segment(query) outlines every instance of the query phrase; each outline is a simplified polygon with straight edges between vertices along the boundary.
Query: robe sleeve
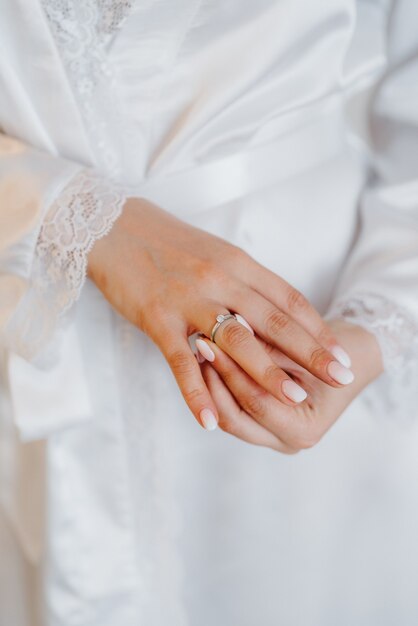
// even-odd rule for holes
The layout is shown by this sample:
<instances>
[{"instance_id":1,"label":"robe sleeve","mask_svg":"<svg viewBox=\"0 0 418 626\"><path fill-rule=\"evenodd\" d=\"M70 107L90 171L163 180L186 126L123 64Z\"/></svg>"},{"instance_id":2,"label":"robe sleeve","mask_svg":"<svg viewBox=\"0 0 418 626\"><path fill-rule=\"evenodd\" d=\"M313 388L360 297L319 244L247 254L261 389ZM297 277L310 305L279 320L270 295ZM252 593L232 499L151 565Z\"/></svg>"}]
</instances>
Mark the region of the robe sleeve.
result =
<instances>
[{"instance_id":1,"label":"robe sleeve","mask_svg":"<svg viewBox=\"0 0 418 626\"><path fill-rule=\"evenodd\" d=\"M95 241L107 233L122 210L126 195L121 187L98 174L95 170L34 148L18 140L2 134L0 140L0 347L32 361L49 341L80 293L86 277L87 255Z\"/></svg>"},{"instance_id":2,"label":"robe sleeve","mask_svg":"<svg viewBox=\"0 0 418 626\"><path fill-rule=\"evenodd\" d=\"M373 387L374 392L368 395L379 400L382 411L387 412L388 407L405 415L416 412L418 397L418 111L418 3L414 0L401 0L392 4L388 13L387 34L387 66L371 98L369 112L371 174L360 200L360 219L358 236L342 273L327 318L340 317L364 327L377 337L383 356L385 373Z\"/></svg>"}]
</instances>

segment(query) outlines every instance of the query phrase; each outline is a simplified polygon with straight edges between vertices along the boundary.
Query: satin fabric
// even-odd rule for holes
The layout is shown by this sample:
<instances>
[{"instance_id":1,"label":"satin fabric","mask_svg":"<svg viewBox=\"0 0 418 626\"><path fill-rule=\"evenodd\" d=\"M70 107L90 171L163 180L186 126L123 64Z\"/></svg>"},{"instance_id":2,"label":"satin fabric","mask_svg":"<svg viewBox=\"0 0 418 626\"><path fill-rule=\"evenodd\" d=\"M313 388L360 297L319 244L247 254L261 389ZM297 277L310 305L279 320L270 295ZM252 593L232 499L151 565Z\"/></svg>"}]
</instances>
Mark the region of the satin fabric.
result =
<instances>
[{"instance_id":1,"label":"satin fabric","mask_svg":"<svg viewBox=\"0 0 418 626\"><path fill-rule=\"evenodd\" d=\"M418 120L414 91L417 9L411 0L400 3L322 0L308 5L301 0L221 3L192 0L135 2L122 6L117 28L111 32L97 18L100 5L88 1L73 22L74 6L63 21L59 2L2 1L0 123L5 134L25 141L25 155L2 155L1 176L36 176L37 194L29 203L38 220L28 219L24 235L16 217L14 242L1 251L1 273L30 283L32 259L42 220L50 204L76 173L86 166L156 201L163 194L164 207L195 225L232 241L303 291L325 315L335 297L376 292L418 317L417 205L414 128ZM291 460L235 441L222 433L203 433L187 412L166 363L151 342L112 310L100 293L87 280L67 330L42 353L29 363L23 347L10 346L4 332L0 404L1 426L1 496L5 520L3 568L18 572L13 591L0 604L0 622L17 626L107 626L213 624L320 626L337 623L410 626L418 617L416 595L418 498L410 477L416 475L418 432L414 419L407 427L369 409L363 398L358 399L318 448ZM277 178L264 180L263 167L242 178L231 196L199 197L199 172L207 171L206 188L216 183L225 158L246 172L242 159L276 145ZM382 76L404 59L410 59L387 85L376 105L372 98ZM332 152L316 140L328 115ZM68 58L57 23L78 42ZM385 145L374 144L367 124L372 106L374 126ZM371 166L381 182L373 187L367 179ZM298 155L313 154L304 166ZM359 236L359 207L364 218Z\"/></svg>"}]
</instances>

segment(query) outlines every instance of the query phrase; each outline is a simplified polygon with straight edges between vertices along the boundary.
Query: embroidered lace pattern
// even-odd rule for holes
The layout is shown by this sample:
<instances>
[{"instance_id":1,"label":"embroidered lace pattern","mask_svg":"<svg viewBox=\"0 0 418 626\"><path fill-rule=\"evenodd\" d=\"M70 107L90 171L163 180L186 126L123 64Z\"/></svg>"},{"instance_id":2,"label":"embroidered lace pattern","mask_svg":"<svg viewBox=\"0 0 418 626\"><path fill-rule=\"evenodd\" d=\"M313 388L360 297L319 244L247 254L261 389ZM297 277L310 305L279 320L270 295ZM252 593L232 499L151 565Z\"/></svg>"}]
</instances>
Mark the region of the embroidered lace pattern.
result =
<instances>
[{"instance_id":1,"label":"embroidered lace pattern","mask_svg":"<svg viewBox=\"0 0 418 626\"><path fill-rule=\"evenodd\" d=\"M31 359L41 351L40 361L43 366L55 361L60 341L47 341L65 328L74 311L73 303L80 295L86 276L87 256L95 241L107 234L120 214L125 200L133 191L126 182L126 168L138 152L141 138L131 126L118 87L118 68L113 66L109 50L115 35L129 14L135 0L41 0L59 54L82 119L93 157L92 167L76 174L49 208L39 235L32 274L32 283L13 321L14 327L8 335L19 353ZM126 502L127 521L126 532L131 529L138 553L128 557L137 561L137 593L129 600L136 615L136 623L151 623L156 610L165 612L161 622L181 626L186 623L179 586L181 566L173 534L177 512L175 503L169 504L160 484L158 469L163 464L153 443L160 441L160 433L154 431L154 416L150 413L146 422L139 425L135 409L143 404L145 394L138 387L138 372L145 368L129 338L137 333L140 345L144 338L114 313L115 347L115 362L119 362L121 398L125 399L121 412L121 420L127 427L126 452L129 457L132 494L136 494L135 501ZM98 598L83 598L83 611L102 614L108 603L98 594ZM130 508L137 524L130 527ZM130 592L129 581L125 581L126 588ZM130 328L127 337L122 331Z\"/></svg>"},{"instance_id":2,"label":"embroidered lace pattern","mask_svg":"<svg viewBox=\"0 0 418 626\"><path fill-rule=\"evenodd\" d=\"M54 329L64 324L64 314L79 295L86 276L87 255L95 241L107 233L120 213L126 194L120 185L114 182L122 179L124 142L134 141L131 133L125 131L122 109L119 105L115 69L108 60L108 47L112 37L121 27L133 5L133 0L87 0L83 3L72 0L41 0L44 10L82 117L94 157L94 171L86 169L74 177L50 208L40 232L34 263L31 287L22 302L9 333L15 349L27 358L31 358L46 345ZM36 319L30 312L36 310L40 313Z\"/></svg>"},{"instance_id":3,"label":"embroidered lace pattern","mask_svg":"<svg viewBox=\"0 0 418 626\"><path fill-rule=\"evenodd\" d=\"M42 4L76 99L84 120L86 132L90 140L96 161L95 166L116 180L121 173L120 155L123 142L131 142L131 133L124 132L124 121L119 100L115 70L108 58L107 47L112 37L121 27L133 5L133 0L85 0L81 3L74 0L42 0Z\"/></svg>"},{"instance_id":4,"label":"embroidered lace pattern","mask_svg":"<svg viewBox=\"0 0 418 626\"><path fill-rule=\"evenodd\" d=\"M366 399L371 402L379 409L379 413L386 413L389 407L391 414L396 413L396 417L403 419L411 414L415 414L418 397L417 381L418 377L418 321L408 312L382 296L371 294L360 294L355 297L338 300L327 314L327 318L342 318L349 322L359 325L375 335L381 350L386 373L366 390Z\"/></svg>"},{"instance_id":5,"label":"embroidered lace pattern","mask_svg":"<svg viewBox=\"0 0 418 626\"><path fill-rule=\"evenodd\" d=\"M81 170L67 186L52 205L42 225L37 246L37 262L38 268L36 282L40 291L45 292L54 289L54 300L56 308L63 312L78 298L86 276L87 262L87 255L96 241L108 233L114 222L121 213L126 196L123 189L87 170Z\"/></svg>"},{"instance_id":6,"label":"embroidered lace pattern","mask_svg":"<svg viewBox=\"0 0 418 626\"><path fill-rule=\"evenodd\" d=\"M85 169L75 175L55 200L46 215L39 234L33 268L31 285L20 306L13 324L16 332L11 329L10 334L16 340L20 337L19 345L14 347L29 359L45 345L55 329L64 323L64 314L78 298L86 278L87 266L87 255L96 241L108 233L121 212L127 195L122 187L109 182L92 171ZM37 316L30 314L36 311ZM42 327L38 326L42 320Z\"/></svg>"},{"instance_id":7,"label":"embroidered lace pattern","mask_svg":"<svg viewBox=\"0 0 418 626\"><path fill-rule=\"evenodd\" d=\"M376 337L382 352L385 369L392 374L401 369L405 369L410 351L418 351L418 327L417 322L413 320L411 315L397 307L394 303L381 296L366 294L362 294L354 298L337 302L332 308L332 316L342 317L348 321L361 326L373 333Z\"/></svg>"}]
</instances>

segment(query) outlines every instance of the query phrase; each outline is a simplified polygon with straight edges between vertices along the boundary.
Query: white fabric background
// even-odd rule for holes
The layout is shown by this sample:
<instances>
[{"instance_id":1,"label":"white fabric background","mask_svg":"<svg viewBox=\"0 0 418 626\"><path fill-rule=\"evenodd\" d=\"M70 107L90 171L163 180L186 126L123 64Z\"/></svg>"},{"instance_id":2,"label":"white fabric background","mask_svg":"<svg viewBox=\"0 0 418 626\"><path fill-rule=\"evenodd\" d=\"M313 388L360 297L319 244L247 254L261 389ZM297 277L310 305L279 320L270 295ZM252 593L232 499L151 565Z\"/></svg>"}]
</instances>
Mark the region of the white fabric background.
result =
<instances>
[{"instance_id":1,"label":"white fabric background","mask_svg":"<svg viewBox=\"0 0 418 626\"><path fill-rule=\"evenodd\" d=\"M21 221L15 220L14 243L0 252L1 274L23 280L29 290L2 332L0 415L1 503L5 518L5 556L0 567L9 602L0 604L0 624L56 626L210 625L363 626L412 626L418 619L416 591L418 499L416 487L418 431L414 388L406 405L402 385L392 392L401 417L392 410L373 410L359 397L317 449L289 459L235 441L220 432L204 433L188 414L166 364L152 342L116 314L80 270L70 281L72 253L88 251L80 213L67 211L74 201L84 202L78 175L88 182L89 214L101 235L117 216L125 194L190 168L190 186L196 169L221 157L293 135L319 120L331 103L347 130L338 153L325 161L318 145L318 162L289 177L224 204L188 214L186 219L239 245L301 289L325 315L335 295L360 298L374 293L384 304L372 311L376 334L396 346L386 354L402 377L407 360L400 351L418 318L418 212L416 143L417 7L414 0L385 1L321 0L307 5L303 0L222 3L196 0L125 2L0 0L0 124L5 134L24 141L23 152L3 144L0 171L2 184L18 173L30 186L27 234L22 236ZM66 247L57 237L58 264L45 242L43 225L53 209L61 218L56 224L82 227ZM20 206L6 188L1 209L12 220ZM64 326L56 328L57 312L79 297ZM298 150L313 149L307 140L289 153L289 161L298 161ZM24 576L7 574L31 569L40 586ZM42 410L49 383L51 392L48 412ZM51 382L65 376L68 384L57 389Z\"/></svg>"}]
</instances>

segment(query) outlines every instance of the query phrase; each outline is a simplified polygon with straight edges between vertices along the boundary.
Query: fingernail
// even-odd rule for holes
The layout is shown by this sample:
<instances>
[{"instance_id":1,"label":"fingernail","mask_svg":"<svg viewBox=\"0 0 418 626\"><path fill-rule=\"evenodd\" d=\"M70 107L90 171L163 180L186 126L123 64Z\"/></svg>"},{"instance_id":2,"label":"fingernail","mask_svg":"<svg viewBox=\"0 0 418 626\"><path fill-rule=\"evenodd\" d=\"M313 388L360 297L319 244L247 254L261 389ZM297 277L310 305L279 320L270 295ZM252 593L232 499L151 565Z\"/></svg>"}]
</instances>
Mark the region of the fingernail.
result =
<instances>
[{"instance_id":1,"label":"fingernail","mask_svg":"<svg viewBox=\"0 0 418 626\"><path fill-rule=\"evenodd\" d=\"M198 351L195 356L199 364L201 364L207 360L202 356L200 352Z\"/></svg>"},{"instance_id":2,"label":"fingernail","mask_svg":"<svg viewBox=\"0 0 418 626\"><path fill-rule=\"evenodd\" d=\"M303 401L308 397L306 391L292 380L287 378L282 384L282 389L284 394L290 399L295 402L299 403Z\"/></svg>"},{"instance_id":3,"label":"fingernail","mask_svg":"<svg viewBox=\"0 0 418 626\"><path fill-rule=\"evenodd\" d=\"M351 359L349 355L347 353L341 346L337 345L335 345L329 350L337 360L338 361L344 366L348 368L351 367Z\"/></svg>"},{"instance_id":4,"label":"fingernail","mask_svg":"<svg viewBox=\"0 0 418 626\"><path fill-rule=\"evenodd\" d=\"M328 366L328 372L331 377L337 382L344 385L350 384L354 380L354 376L353 372L345 367L340 363L336 361L331 361Z\"/></svg>"},{"instance_id":5,"label":"fingernail","mask_svg":"<svg viewBox=\"0 0 418 626\"><path fill-rule=\"evenodd\" d=\"M200 412L200 417L203 425L206 430L211 431L215 430L216 429L218 424L216 418L214 414L210 409L206 408Z\"/></svg>"},{"instance_id":6,"label":"fingernail","mask_svg":"<svg viewBox=\"0 0 418 626\"><path fill-rule=\"evenodd\" d=\"M196 339L196 347L200 353L207 361L212 362L215 360L215 354L213 351L205 341L201 339Z\"/></svg>"},{"instance_id":7,"label":"fingernail","mask_svg":"<svg viewBox=\"0 0 418 626\"><path fill-rule=\"evenodd\" d=\"M254 335L254 331L247 321L241 315L237 314L235 315L238 322L245 327Z\"/></svg>"}]
</instances>

